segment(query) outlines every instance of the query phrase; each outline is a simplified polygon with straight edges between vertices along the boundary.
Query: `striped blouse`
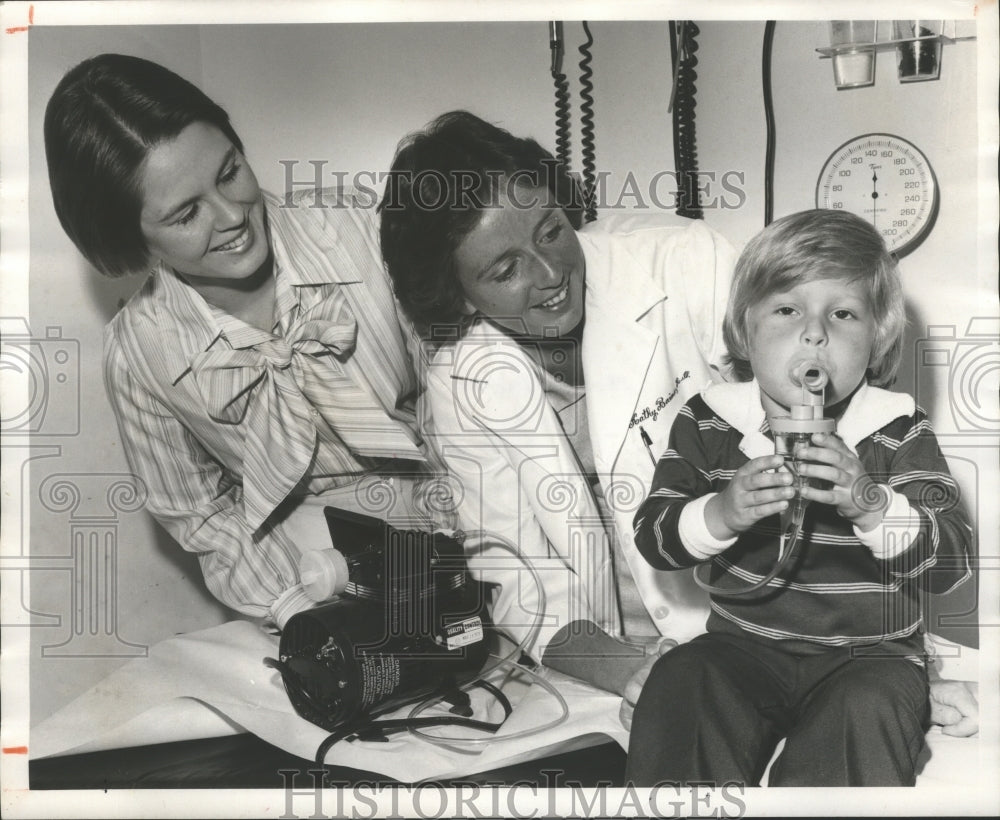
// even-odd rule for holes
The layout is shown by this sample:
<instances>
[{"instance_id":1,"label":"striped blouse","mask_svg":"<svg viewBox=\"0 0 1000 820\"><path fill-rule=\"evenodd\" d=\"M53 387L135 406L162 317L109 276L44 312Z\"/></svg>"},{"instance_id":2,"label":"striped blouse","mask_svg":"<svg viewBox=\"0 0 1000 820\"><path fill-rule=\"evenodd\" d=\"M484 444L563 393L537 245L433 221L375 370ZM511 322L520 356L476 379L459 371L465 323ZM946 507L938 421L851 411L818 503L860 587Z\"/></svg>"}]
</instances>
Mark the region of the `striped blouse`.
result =
<instances>
[{"instance_id":1,"label":"striped blouse","mask_svg":"<svg viewBox=\"0 0 1000 820\"><path fill-rule=\"evenodd\" d=\"M264 194L269 234L275 261L276 325L269 335L210 305L172 272L161 265L109 324L105 334L105 381L129 464L145 485L148 510L185 549L198 553L207 586L228 607L255 616L285 620L289 595L296 594L295 609L304 606L297 571L299 552L283 531L277 511L287 501L355 481L360 475L394 470L395 458L410 464L425 462L425 450L417 435L412 403L417 385L413 364L415 338L401 318L381 261L373 209L355 201L349 192L306 190L282 199ZM294 374L302 371L275 359L325 333L344 340L343 350L313 369L317 388L334 373L321 368L335 365L338 377L350 379L371 399L370 415L383 420L389 447L375 455L352 452L337 433L336 418L326 416ZM282 598L284 617L277 618L273 608Z\"/></svg>"},{"instance_id":2,"label":"striped blouse","mask_svg":"<svg viewBox=\"0 0 1000 820\"><path fill-rule=\"evenodd\" d=\"M855 396L843 419L880 419L885 423L854 441L843 435L875 482L888 486L892 500L883 525L863 534L828 506L813 502L807 507L803 536L790 564L762 591L739 597L713 595L707 629L780 640L791 651L813 653L828 647L901 641L915 634L921 626L920 590L943 594L970 577L968 554L971 535L957 487L949 472L926 415L906 396L864 386ZM743 400L750 392L760 408L756 383L720 385L688 401L672 426L669 448L658 461L650 494L634 518L637 547L653 566L666 570L688 567L711 559L713 586L745 587L763 578L778 560L779 517L766 518L730 542L717 542L706 550L698 538L714 541L704 525L703 501L726 486L742 463L774 449L762 410L753 430L722 416L709 403L725 408L727 401L712 401L712 395L742 398L730 406L747 406ZM704 531L694 537L684 509L688 508ZM897 397L909 400L909 413L895 415L901 403L890 400ZM756 436L760 446L747 447Z\"/></svg>"}]
</instances>

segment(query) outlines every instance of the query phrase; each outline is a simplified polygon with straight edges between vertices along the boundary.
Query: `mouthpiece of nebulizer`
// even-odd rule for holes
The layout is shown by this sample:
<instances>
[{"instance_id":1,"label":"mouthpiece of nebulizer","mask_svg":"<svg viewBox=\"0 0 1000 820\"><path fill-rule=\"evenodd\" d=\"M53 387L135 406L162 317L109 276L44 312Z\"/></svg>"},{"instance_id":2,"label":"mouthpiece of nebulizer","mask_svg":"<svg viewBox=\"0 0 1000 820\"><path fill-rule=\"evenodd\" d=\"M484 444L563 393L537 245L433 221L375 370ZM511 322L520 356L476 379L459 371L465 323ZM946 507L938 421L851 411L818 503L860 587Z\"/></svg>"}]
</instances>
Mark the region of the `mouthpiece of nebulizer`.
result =
<instances>
[{"instance_id":1,"label":"mouthpiece of nebulizer","mask_svg":"<svg viewBox=\"0 0 1000 820\"><path fill-rule=\"evenodd\" d=\"M801 403L790 405L788 417L776 417L771 420L771 428L774 435L807 434L835 431L835 420L824 418L825 389L829 381L829 374L818 362L804 361L793 367L789 373L790 380L801 388Z\"/></svg>"},{"instance_id":2,"label":"mouthpiece of nebulizer","mask_svg":"<svg viewBox=\"0 0 1000 820\"><path fill-rule=\"evenodd\" d=\"M347 560L339 550L332 548L309 551L302 555L299 563L300 581L307 596L315 602L323 602L343 593L347 588L349 581L349 568Z\"/></svg>"}]
</instances>

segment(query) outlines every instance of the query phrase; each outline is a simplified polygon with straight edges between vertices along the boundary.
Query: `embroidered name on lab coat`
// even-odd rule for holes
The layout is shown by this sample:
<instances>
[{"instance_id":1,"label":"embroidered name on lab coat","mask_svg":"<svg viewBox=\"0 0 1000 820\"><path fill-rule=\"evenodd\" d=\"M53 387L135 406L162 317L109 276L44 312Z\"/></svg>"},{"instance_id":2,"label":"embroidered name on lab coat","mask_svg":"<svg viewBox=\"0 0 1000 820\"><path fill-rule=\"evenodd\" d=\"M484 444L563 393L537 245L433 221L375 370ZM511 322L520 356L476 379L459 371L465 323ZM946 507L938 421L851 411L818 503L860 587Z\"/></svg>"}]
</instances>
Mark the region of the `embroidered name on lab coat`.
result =
<instances>
[{"instance_id":1,"label":"embroidered name on lab coat","mask_svg":"<svg viewBox=\"0 0 1000 820\"><path fill-rule=\"evenodd\" d=\"M657 421L658 416L677 395L680 383L691 376L689 371L684 371L682 375L678 376L674 380L675 387L670 393L664 396L657 397L653 406L646 406L640 411L632 415L629 426L629 430L647 420Z\"/></svg>"}]
</instances>

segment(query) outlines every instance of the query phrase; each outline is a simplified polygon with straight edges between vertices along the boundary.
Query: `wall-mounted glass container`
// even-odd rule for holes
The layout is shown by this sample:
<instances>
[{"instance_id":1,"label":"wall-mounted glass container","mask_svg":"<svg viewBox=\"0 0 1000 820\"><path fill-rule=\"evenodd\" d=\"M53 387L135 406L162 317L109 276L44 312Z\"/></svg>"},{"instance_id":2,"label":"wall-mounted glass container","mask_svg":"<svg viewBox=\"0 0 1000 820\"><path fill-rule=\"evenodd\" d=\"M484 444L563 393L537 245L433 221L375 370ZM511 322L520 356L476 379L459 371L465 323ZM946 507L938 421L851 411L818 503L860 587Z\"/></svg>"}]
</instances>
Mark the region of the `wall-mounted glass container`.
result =
<instances>
[{"instance_id":1,"label":"wall-mounted glass container","mask_svg":"<svg viewBox=\"0 0 1000 820\"><path fill-rule=\"evenodd\" d=\"M838 89L856 88L874 85L876 52L895 49L897 57L897 74L900 82L906 83L939 79L941 66L942 46L959 40L976 39L972 36L956 36L955 21L935 20L835 20L830 22L830 46L815 49L824 58L831 58L833 62L834 78Z\"/></svg>"}]
</instances>

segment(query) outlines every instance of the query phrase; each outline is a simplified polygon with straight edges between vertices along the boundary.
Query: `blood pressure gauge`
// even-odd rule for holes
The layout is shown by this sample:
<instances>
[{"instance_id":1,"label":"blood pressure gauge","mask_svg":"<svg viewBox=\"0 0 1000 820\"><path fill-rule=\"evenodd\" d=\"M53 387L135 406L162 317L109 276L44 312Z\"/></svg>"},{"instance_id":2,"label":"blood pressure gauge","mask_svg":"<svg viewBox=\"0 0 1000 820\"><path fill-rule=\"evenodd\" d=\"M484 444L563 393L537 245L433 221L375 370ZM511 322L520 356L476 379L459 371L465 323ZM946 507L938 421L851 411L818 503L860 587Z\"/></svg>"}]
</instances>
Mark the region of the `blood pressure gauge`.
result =
<instances>
[{"instance_id":1,"label":"blood pressure gauge","mask_svg":"<svg viewBox=\"0 0 1000 820\"><path fill-rule=\"evenodd\" d=\"M899 257L911 252L927 235L937 216L939 193L933 169L924 154L908 140L888 134L872 133L853 138L836 149L825 162L817 181L816 204L819 208L847 210L860 216L873 225L883 237L890 252Z\"/></svg>"}]
</instances>

